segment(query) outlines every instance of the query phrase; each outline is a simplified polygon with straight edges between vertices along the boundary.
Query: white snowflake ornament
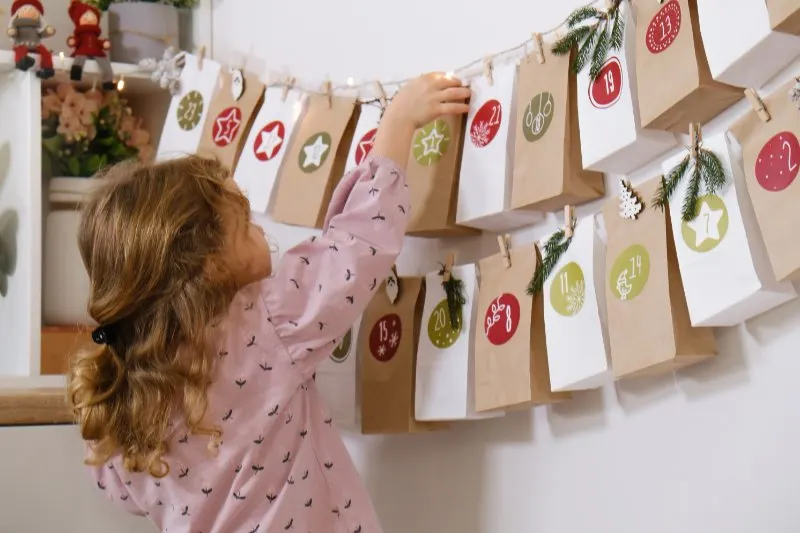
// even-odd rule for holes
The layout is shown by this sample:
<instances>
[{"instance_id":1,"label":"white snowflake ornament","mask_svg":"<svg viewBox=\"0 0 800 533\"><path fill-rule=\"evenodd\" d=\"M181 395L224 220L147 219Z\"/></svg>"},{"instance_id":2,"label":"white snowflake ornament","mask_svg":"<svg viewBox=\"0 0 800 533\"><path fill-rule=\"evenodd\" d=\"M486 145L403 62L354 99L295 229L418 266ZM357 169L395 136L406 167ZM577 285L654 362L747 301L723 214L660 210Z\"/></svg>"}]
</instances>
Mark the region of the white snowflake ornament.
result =
<instances>
[{"instance_id":1,"label":"white snowflake ornament","mask_svg":"<svg viewBox=\"0 0 800 533\"><path fill-rule=\"evenodd\" d=\"M182 70L185 53L176 51L173 47L169 47L164 52L160 60L149 58L141 60L139 64L141 69L151 72L151 80L158 83L162 89L168 89L173 96L177 95L180 91L180 77Z\"/></svg>"},{"instance_id":2,"label":"white snowflake ornament","mask_svg":"<svg viewBox=\"0 0 800 533\"><path fill-rule=\"evenodd\" d=\"M633 189L629 183L623 179L620 179L620 184L622 189L620 195L620 217L631 220L636 219L643 209L643 206L637 195L634 193Z\"/></svg>"}]
</instances>

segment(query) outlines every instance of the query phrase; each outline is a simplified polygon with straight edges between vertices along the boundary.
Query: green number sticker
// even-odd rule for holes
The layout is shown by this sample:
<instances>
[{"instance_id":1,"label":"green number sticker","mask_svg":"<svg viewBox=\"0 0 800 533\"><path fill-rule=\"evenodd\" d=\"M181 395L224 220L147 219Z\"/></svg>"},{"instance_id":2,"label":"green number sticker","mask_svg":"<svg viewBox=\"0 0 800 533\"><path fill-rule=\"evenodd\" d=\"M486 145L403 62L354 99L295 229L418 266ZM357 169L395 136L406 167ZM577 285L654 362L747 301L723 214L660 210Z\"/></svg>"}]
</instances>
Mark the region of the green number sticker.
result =
<instances>
[{"instance_id":1,"label":"green number sticker","mask_svg":"<svg viewBox=\"0 0 800 533\"><path fill-rule=\"evenodd\" d=\"M179 102L176 114L179 126L183 131L189 131L195 128L199 124L204 107L204 103L202 94L196 90L192 90L183 96Z\"/></svg>"},{"instance_id":2,"label":"green number sticker","mask_svg":"<svg viewBox=\"0 0 800 533\"><path fill-rule=\"evenodd\" d=\"M448 150L451 137L450 127L447 123L439 119L427 124L415 134L413 146L413 156L418 163L425 166L429 166L438 162Z\"/></svg>"},{"instance_id":3,"label":"green number sticker","mask_svg":"<svg viewBox=\"0 0 800 533\"><path fill-rule=\"evenodd\" d=\"M343 363L349 356L352 344L352 327L345 335L341 342L340 342L332 353L330 357L334 362L339 363Z\"/></svg>"},{"instance_id":4,"label":"green number sticker","mask_svg":"<svg viewBox=\"0 0 800 533\"><path fill-rule=\"evenodd\" d=\"M637 244L627 248L618 256L611 269L609 280L614 295L621 300L631 300L642 292L648 280L650 267L649 255L644 246Z\"/></svg>"},{"instance_id":5,"label":"green number sticker","mask_svg":"<svg viewBox=\"0 0 800 533\"><path fill-rule=\"evenodd\" d=\"M332 142L331 134L323 131L314 134L304 143L299 154L299 166L302 171L306 173L312 173L321 167L326 161L331 150Z\"/></svg>"},{"instance_id":6,"label":"green number sticker","mask_svg":"<svg viewBox=\"0 0 800 533\"><path fill-rule=\"evenodd\" d=\"M553 309L560 314L564 316L570 317L578 314L584 305L585 297L585 279L581 267L575 262L570 262L558 271L553 279L550 290L550 299Z\"/></svg>"},{"instance_id":7,"label":"green number sticker","mask_svg":"<svg viewBox=\"0 0 800 533\"><path fill-rule=\"evenodd\" d=\"M548 92L543 92L534 96L530 101L526 107L522 122L522 127L524 136L529 142L533 142L537 141L543 137L549 128L552 122L554 109L554 100L552 94Z\"/></svg>"},{"instance_id":8,"label":"green number sticker","mask_svg":"<svg viewBox=\"0 0 800 533\"><path fill-rule=\"evenodd\" d=\"M453 345L458 338L461 332L461 326L454 329L450 320L446 298L439 303L435 307L428 322L428 334L431 341L437 348L444 349ZM461 316L461 309L459 308L457 312L460 324L462 323Z\"/></svg>"},{"instance_id":9,"label":"green number sticker","mask_svg":"<svg viewBox=\"0 0 800 533\"><path fill-rule=\"evenodd\" d=\"M726 235L729 225L729 218L727 209L722 199L714 194L699 197L696 206L695 218L689 222L682 222L681 232L684 243L693 251L702 253L710 251L717 247Z\"/></svg>"}]
</instances>

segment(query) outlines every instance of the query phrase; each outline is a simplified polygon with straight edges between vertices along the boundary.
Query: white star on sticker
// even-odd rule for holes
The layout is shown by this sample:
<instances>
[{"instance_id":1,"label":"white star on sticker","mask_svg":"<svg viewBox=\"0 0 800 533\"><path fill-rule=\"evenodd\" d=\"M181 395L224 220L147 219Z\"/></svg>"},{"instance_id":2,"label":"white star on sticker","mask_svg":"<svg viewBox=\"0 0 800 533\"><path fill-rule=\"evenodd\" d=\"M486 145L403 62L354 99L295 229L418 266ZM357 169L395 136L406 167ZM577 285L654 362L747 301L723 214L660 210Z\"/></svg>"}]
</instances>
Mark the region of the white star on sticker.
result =
<instances>
[{"instance_id":1,"label":"white star on sticker","mask_svg":"<svg viewBox=\"0 0 800 533\"><path fill-rule=\"evenodd\" d=\"M431 154L440 154L440 147L441 143L444 138L444 135L440 133L435 124L429 134L421 139L424 149L423 156Z\"/></svg>"},{"instance_id":2,"label":"white star on sticker","mask_svg":"<svg viewBox=\"0 0 800 533\"><path fill-rule=\"evenodd\" d=\"M279 126L275 125L270 131L262 131L260 134L259 147L256 152L257 154L265 156L268 159L273 157L277 149L283 141L283 139L278 133Z\"/></svg>"},{"instance_id":3,"label":"white star on sticker","mask_svg":"<svg viewBox=\"0 0 800 533\"><path fill-rule=\"evenodd\" d=\"M695 247L699 247L707 240L711 240L720 241L719 225L724 213L722 209L718 210L712 210L708 203L704 200L702 203L698 216L693 220L687 224L695 233Z\"/></svg>"},{"instance_id":4,"label":"white star on sticker","mask_svg":"<svg viewBox=\"0 0 800 533\"><path fill-rule=\"evenodd\" d=\"M329 148L329 145L324 143L322 135L319 135L314 142L314 143L303 148L305 154L305 158L303 164L304 168L311 166L321 166L322 158Z\"/></svg>"},{"instance_id":5,"label":"white star on sticker","mask_svg":"<svg viewBox=\"0 0 800 533\"><path fill-rule=\"evenodd\" d=\"M215 143L220 143L224 141L227 144L232 143L234 137L238 131L241 122L237 115L237 108L231 108L226 115L221 115L216 119L216 123L218 130L214 140Z\"/></svg>"}]
</instances>

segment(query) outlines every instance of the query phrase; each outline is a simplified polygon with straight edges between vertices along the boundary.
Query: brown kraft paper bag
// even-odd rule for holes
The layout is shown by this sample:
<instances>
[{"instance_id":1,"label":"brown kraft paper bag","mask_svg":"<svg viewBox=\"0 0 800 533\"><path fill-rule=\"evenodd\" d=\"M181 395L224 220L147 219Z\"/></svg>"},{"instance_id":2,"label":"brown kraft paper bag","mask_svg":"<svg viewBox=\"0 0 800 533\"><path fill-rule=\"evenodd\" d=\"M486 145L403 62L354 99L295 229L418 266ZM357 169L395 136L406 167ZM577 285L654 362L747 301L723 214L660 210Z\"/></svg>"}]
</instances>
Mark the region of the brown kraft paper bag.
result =
<instances>
[{"instance_id":1,"label":"brown kraft paper bag","mask_svg":"<svg viewBox=\"0 0 800 533\"><path fill-rule=\"evenodd\" d=\"M242 71L229 71L222 68L214 95L209 105L208 119L206 120L198 149L198 155L211 158L216 158L233 172L235 168L253 122L263 101L265 86L259 81L258 76ZM243 89L237 100L234 79L234 72L242 74Z\"/></svg>"},{"instance_id":2,"label":"brown kraft paper bag","mask_svg":"<svg viewBox=\"0 0 800 533\"><path fill-rule=\"evenodd\" d=\"M415 132L407 167L407 181L411 197L411 205L407 234L430 237L438 237L480 234L478 230L455 225L461 159L465 130L464 116L447 115L439 118L427 124Z\"/></svg>"},{"instance_id":3,"label":"brown kraft paper bag","mask_svg":"<svg viewBox=\"0 0 800 533\"><path fill-rule=\"evenodd\" d=\"M796 244L794 229L800 222L800 180L796 179L800 170L800 111L789 97L789 91L796 81L792 81L778 88L762 101L770 120L766 120L766 114L762 117L755 111L749 112L732 125L731 132L742 147L746 184L760 230L763 236L768 256L776 277L779 281L800 279L800 248Z\"/></svg>"},{"instance_id":4,"label":"brown kraft paper bag","mask_svg":"<svg viewBox=\"0 0 800 533\"><path fill-rule=\"evenodd\" d=\"M638 87L639 111L644 128L684 133L691 122L706 123L742 98L741 90L713 80L702 43L696 0L669 0L662 4L655 0L632 0L636 22L636 79Z\"/></svg>"},{"instance_id":5,"label":"brown kraft paper bag","mask_svg":"<svg viewBox=\"0 0 800 533\"><path fill-rule=\"evenodd\" d=\"M343 175L347 158L360 110L354 98L322 95L310 95L307 109L294 133L279 172L272 216L275 221L292 225L321 228L328 208L333 191Z\"/></svg>"},{"instance_id":6,"label":"brown kraft paper bag","mask_svg":"<svg viewBox=\"0 0 800 533\"><path fill-rule=\"evenodd\" d=\"M541 64L534 53L529 56L519 65L515 91L517 103L516 107L514 165L511 199L511 207L544 211L556 211L569 204L577 205L602 197L604 193L603 173L583 170L578 115L577 78L570 68L571 56L555 56L550 51L551 43L546 43L542 52L545 61Z\"/></svg>"},{"instance_id":7,"label":"brown kraft paper bag","mask_svg":"<svg viewBox=\"0 0 800 533\"><path fill-rule=\"evenodd\" d=\"M770 17L770 21L773 29L786 33L800 35L800 0L766 0L767 7Z\"/></svg>"},{"instance_id":8,"label":"brown kraft paper bag","mask_svg":"<svg viewBox=\"0 0 800 533\"><path fill-rule=\"evenodd\" d=\"M608 237L606 264L606 286L609 336L613 369L616 379L665 373L714 357L718 351L711 328L692 328L677 260L668 210L663 211L648 205L635 220L623 219L619 213L619 198L613 198L606 203L603 211ZM661 178L657 178L637 187L638 195L646 201L654 196Z\"/></svg>"},{"instance_id":9,"label":"brown kraft paper bag","mask_svg":"<svg viewBox=\"0 0 800 533\"><path fill-rule=\"evenodd\" d=\"M361 428L363 434L383 434L414 433L446 428L447 424L417 422L414 418L416 356L425 292L424 277L399 277L398 281L399 291L397 298L393 304L387 290L387 281L383 282L373 297L363 315L359 334L358 353L360 363L361 397Z\"/></svg>"},{"instance_id":10,"label":"brown kraft paper bag","mask_svg":"<svg viewBox=\"0 0 800 533\"><path fill-rule=\"evenodd\" d=\"M475 355L475 407L479 412L555 403L572 397L569 393L555 393L551 391L544 325L543 299L540 295L534 298L527 294L527 286L537 265L537 251L534 244L508 250L501 243L501 253L479 261L480 277L477 314L479 326L474 329Z\"/></svg>"}]
</instances>

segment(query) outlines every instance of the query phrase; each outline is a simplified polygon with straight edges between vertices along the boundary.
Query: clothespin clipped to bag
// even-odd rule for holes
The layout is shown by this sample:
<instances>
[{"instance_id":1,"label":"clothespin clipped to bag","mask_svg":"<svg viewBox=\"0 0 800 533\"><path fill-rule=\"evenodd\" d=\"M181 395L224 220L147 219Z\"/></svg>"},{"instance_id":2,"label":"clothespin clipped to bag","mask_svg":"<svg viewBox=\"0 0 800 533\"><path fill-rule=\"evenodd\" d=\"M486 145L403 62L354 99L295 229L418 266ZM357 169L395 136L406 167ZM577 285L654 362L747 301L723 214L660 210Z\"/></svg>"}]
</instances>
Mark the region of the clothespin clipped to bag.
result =
<instances>
[{"instance_id":1,"label":"clothespin clipped to bag","mask_svg":"<svg viewBox=\"0 0 800 533\"><path fill-rule=\"evenodd\" d=\"M543 41L543 37L541 33L532 33L532 39L533 47L539 64L544 64L545 62L544 48Z\"/></svg>"},{"instance_id":2,"label":"clothespin clipped to bag","mask_svg":"<svg viewBox=\"0 0 800 533\"><path fill-rule=\"evenodd\" d=\"M690 154L692 159L696 159L699 153L699 149L702 138L702 133L701 124L697 123L690 123L690 140L691 144L690 149Z\"/></svg>"},{"instance_id":3,"label":"clothespin clipped to bag","mask_svg":"<svg viewBox=\"0 0 800 533\"><path fill-rule=\"evenodd\" d=\"M289 92L293 87L296 81L295 77L289 76L285 79L282 94L282 101L285 102Z\"/></svg>"},{"instance_id":4,"label":"clothespin clipped to bag","mask_svg":"<svg viewBox=\"0 0 800 533\"><path fill-rule=\"evenodd\" d=\"M444 265L442 278L444 282L450 281L452 269L455 261L455 252L450 251L447 254Z\"/></svg>"},{"instance_id":5,"label":"clothespin clipped to bag","mask_svg":"<svg viewBox=\"0 0 800 533\"><path fill-rule=\"evenodd\" d=\"M483 64L483 72L485 77L486 77L489 84L491 87L493 84L493 61L491 56L489 56L484 59Z\"/></svg>"},{"instance_id":6,"label":"clothespin clipped to bag","mask_svg":"<svg viewBox=\"0 0 800 533\"><path fill-rule=\"evenodd\" d=\"M761 120L768 123L771 119L771 116L765 106L763 101L760 97L755 89L751 88L746 88L744 93L752 108L758 115Z\"/></svg>"},{"instance_id":7,"label":"clothespin clipped to bag","mask_svg":"<svg viewBox=\"0 0 800 533\"><path fill-rule=\"evenodd\" d=\"M385 286L386 284L386 292L389 299L390 303L394 304L398 298L400 289L399 284L399 277L397 273L396 264L391 269L389 276L387 276Z\"/></svg>"},{"instance_id":8,"label":"clothespin clipped to bag","mask_svg":"<svg viewBox=\"0 0 800 533\"><path fill-rule=\"evenodd\" d=\"M387 96L383 86L377 79L374 83L377 93L381 108L384 109L388 106Z\"/></svg>"},{"instance_id":9,"label":"clothespin clipped to bag","mask_svg":"<svg viewBox=\"0 0 800 533\"><path fill-rule=\"evenodd\" d=\"M206 46L204 45L200 45L197 54L197 67L199 71L202 71L203 67L203 65L206 53Z\"/></svg>"},{"instance_id":10,"label":"clothespin clipped to bag","mask_svg":"<svg viewBox=\"0 0 800 533\"><path fill-rule=\"evenodd\" d=\"M327 98L328 105L329 109L332 108L332 84L330 80L323 82L323 91Z\"/></svg>"},{"instance_id":11,"label":"clothespin clipped to bag","mask_svg":"<svg viewBox=\"0 0 800 533\"><path fill-rule=\"evenodd\" d=\"M571 204L564 207L565 225L565 238L571 238L574 232L575 222L574 208Z\"/></svg>"},{"instance_id":12,"label":"clothespin clipped to bag","mask_svg":"<svg viewBox=\"0 0 800 533\"><path fill-rule=\"evenodd\" d=\"M505 268L511 268L511 260L509 251L510 235L506 234L497 236L498 242L503 260Z\"/></svg>"}]
</instances>

